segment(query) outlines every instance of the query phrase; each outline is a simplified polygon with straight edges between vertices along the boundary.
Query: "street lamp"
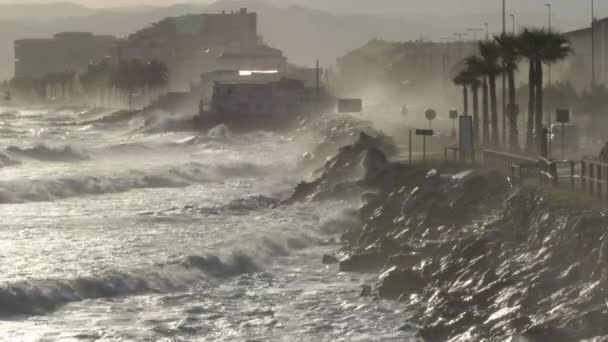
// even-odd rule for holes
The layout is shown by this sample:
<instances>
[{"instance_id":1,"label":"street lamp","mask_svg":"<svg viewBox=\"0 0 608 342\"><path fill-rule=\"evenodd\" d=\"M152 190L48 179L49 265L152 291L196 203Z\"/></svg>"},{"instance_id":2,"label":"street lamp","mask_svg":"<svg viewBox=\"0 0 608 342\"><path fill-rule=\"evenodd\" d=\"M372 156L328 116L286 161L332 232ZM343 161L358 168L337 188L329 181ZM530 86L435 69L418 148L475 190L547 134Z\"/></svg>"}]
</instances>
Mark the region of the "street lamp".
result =
<instances>
[{"instance_id":1,"label":"street lamp","mask_svg":"<svg viewBox=\"0 0 608 342\"><path fill-rule=\"evenodd\" d=\"M463 46L462 42L462 38L468 34L466 33L454 33L453 32L454 36L458 37L458 58L461 59L462 59L462 50Z\"/></svg>"},{"instance_id":2,"label":"street lamp","mask_svg":"<svg viewBox=\"0 0 608 342\"><path fill-rule=\"evenodd\" d=\"M545 5L548 9L548 30L551 31L552 27L551 23L552 15L552 5L549 3L545 4Z\"/></svg>"},{"instance_id":3,"label":"street lamp","mask_svg":"<svg viewBox=\"0 0 608 342\"><path fill-rule=\"evenodd\" d=\"M477 39L477 33L483 31L483 29L479 29L467 28L468 33L469 32L473 32L473 38L475 45L477 45L478 40ZM475 46L473 48L473 52L476 56L477 52L477 46Z\"/></svg>"},{"instance_id":4,"label":"street lamp","mask_svg":"<svg viewBox=\"0 0 608 342\"><path fill-rule=\"evenodd\" d=\"M592 91L595 84L595 13L594 0L591 0L591 71L592 69L591 87Z\"/></svg>"},{"instance_id":5,"label":"street lamp","mask_svg":"<svg viewBox=\"0 0 608 342\"><path fill-rule=\"evenodd\" d=\"M510 16L512 20L512 33L515 34L515 14L510 14Z\"/></svg>"}]
</instances>

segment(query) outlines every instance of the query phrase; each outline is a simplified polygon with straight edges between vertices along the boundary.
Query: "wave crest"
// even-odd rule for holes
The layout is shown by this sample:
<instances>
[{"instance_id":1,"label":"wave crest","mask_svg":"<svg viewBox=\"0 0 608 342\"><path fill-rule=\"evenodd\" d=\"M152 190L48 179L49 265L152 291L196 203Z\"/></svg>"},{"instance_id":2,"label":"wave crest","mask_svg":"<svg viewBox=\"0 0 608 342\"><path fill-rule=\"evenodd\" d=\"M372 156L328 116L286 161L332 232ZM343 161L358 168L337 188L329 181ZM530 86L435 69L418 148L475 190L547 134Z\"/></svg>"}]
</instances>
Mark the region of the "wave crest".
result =
<instances>
[{"instance_id":1,"label":"wave crest","mask_svg":"<svg viewBox=\"0 0 608 342\"><path fill-rule=\"evenodd\" d=\"M9 153L20 156L35 159L42 161L63 162L70 162L88 160L89 156L82 152L75 149L70 146L58 147L54 147L43 144L39 144L33 146L24 148L16 146L10 146L5 150Z\"/></svg>"}]
</instances>

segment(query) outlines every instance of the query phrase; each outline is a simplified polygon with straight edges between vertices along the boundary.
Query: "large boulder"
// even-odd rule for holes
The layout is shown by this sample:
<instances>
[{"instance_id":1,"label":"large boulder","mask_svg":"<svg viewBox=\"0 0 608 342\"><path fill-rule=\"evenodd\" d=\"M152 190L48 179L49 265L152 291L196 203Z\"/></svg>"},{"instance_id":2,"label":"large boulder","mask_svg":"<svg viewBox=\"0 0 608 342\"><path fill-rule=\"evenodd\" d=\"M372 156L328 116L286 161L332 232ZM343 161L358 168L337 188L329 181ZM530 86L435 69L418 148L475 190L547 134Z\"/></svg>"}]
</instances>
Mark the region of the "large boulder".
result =
<instances>
[{"instance_id":1,"label":"large boulder","mask_svg":"<svg viewBox=\"0 0 608 342\"><path fill-rule=\"evenodd\" d=\"M396 265L383 273L380 277L380 284L378 288L378 295L383 298L395 299L404 295L406 296L414 293L418 293L423 290L427 283L421 274L409 268L399 268Z\"/></svg>"},{"instance_id":2,"label":"large boulder","mask_svg":"<svg viewBox=\"0 0 608 342\"><path fill-rule=\"evenodd\" d=\"M381 267L386 261L386 258L387 257L376 251L362 251L364 252L355 253L348 256L340 260L340 272L362 272L375 270Z\"/></svg>"}]
</instances>

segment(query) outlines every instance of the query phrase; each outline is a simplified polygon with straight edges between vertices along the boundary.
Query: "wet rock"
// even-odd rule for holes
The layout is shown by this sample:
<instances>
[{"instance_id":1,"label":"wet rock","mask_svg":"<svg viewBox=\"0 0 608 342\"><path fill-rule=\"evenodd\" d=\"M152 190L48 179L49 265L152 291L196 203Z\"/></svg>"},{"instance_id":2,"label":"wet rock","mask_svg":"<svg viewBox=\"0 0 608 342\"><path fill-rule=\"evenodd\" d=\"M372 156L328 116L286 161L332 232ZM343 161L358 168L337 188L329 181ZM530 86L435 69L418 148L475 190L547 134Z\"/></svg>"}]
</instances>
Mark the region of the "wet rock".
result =
<instances>
[{"instance_id":1,"label":"wet rock","mask_svg":"<svg viewBox=\"0 0 608 342\"><path fill-rule=\"evenodd\" d=\"M362 252L350 255L344 258L339 262L340 268L340 272L362 272L369 271L377 269L383 265L386 259L382 254L374 251L366 252Z\"/></svg>"},{"instance_id":2,"label":"wet rock","mask_svg":"<svg viewBox=\"0 0 608 342\"><path fill-rule=\"evenodd\" d=\"M396 299L403 295L407 295L420 292L424 289L426 282L419 273L410 269L400 269L395 266L383 273L380 277L380 285L378 289L379 296L383 298Z\"/></svg>"},{"instance_id":3,"label":"wet rock","mask_svg":"<svg viewBox=\"0 0 608 342\"><path fill-rule=\"evenodd\" d=\"M372 292L372 288L370 285L364 284L365 285L361 285L361 289L360 296L363 297L367 297L371 296Z\"/></svg>"},{"instance_id":4,"label":"wet rock","mask_svg":"<svg viewBox=\"0 0 608 342\"><path fill-rule=\"evenodd\" d=\"M600 248L598 264L600 269L600 280L601 286L608 294L608 234L603 239Z\"/></svg>"},{"instance_id":5,"label":"wet rock","mask_svg":"<svg viewBox=\"0 0 608 342\"><path fill-rule=\"evenodd\" d=\"M339 260L335 257L336 256L324 254L322 258L322 263L326 265L335 264L339 263Z\"/></svg>"},{"instance_id":6,"label":"wet rock","mask_svg":"<svg viewBox=\"0 0 608 342\"><path fill-rule=\"evenodd\" d=\"M537 325L530 328L521 335L530 342L543 342L547 341L558 342L570 342L574 340L574 338L561 329L555 328L549 326L541 325Z\"/></svg>"}]
</instances>

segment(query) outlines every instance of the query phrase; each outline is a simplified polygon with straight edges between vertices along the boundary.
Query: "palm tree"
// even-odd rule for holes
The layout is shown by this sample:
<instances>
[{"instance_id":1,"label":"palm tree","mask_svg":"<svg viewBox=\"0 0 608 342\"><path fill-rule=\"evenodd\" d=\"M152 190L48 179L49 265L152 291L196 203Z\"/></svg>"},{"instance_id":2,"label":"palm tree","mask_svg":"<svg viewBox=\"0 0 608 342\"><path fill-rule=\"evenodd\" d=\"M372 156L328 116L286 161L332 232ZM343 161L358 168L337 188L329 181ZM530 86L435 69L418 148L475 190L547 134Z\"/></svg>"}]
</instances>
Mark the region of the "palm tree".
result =
<instances>
[{"instance_id":1,"label":"palm tree","mask_svg":"<svg viewBox=\"0 0 608 342\"><path fill-rule=\"evenodd\" d=\"M114 70L112 64L106 60L102 60L102 61L90 64L87 69L87 70L81 77L82 84L86 92L95 94L92 96L100 98L101 105L104 106L107 98L108 98L107 94L111 85L112 77Z\"/></svg>"},{"instance_id":2,"label":"palm tree","mask_svg":"<svg viewBox=\"0 0 608 342\"><path fill-rule=\"evenodd\" d=\"M169 79L169 74L168 69L165 63L156 60L152 60L147 62L144 67L143 72L144 72L143 79L144 85L144 89L149 87L156 93L158 90L167 86Z\"/></svg>"},{"instance_id":3,"label":"palm tree","mask_svg":"<svg viewBox=\"0 0 608 342\"><path fill-rule=\"evenodd\" d=\"M517 118L518 113L516 109L516 100L515 73L518 68L518 63L520 59L519 46L520 44L519 37L512 34L503 34L494 38L498 46L499 44L502 66L507 74L508 82L508 99L507 114L509 122L509 138L510 148L513 150L518 150L519 148Z\"/></svg>"},{"instance_id":4,"label":"palm tree","mask_svg":"<svg viewBox=\"0 0 608 342\"><path fill-rule=\"evenodd\" d=\"M462 69L453 79L453 82L457 85L462 86L463 92L463 114L467 114L468 112L468 87L470 83L470 77L466 69Z\"/></svg>"},{"instance_id":5,"label":"palm tree","mask_svg":"<svg viewBox=\"0 0 608 342\"><path fill-rule=\"evenodd\" d=\"M488 79L489 88L491 117L492 143L495 147L499 147L498 111L497 106L496 76L500 74L503 69L499 63L500 59L500 50L499 45L492 41L479 43L479 50L481 58L483 62L483 70Z\"/></svg>"},{"instance_id":6,"label":"palm tree","mask_svg":"<svg viewBox=\"0 0 608 342\"><path fill-rule=\"evenodd\" d=\"M520 50L522 55L529 61L530 69L530 96L528 124L528 138L526 146L529 152L533 151L532 124L532 120L530 117L535 111L534 120L534 130L536 137L536 145L537 149L542 147L545 139L543 129L543 63L550 64L558 62L564 59L570 54L571 50L568 40L561 34L541 29L525 29L520 36Z\"/></svg>"},{"instance_id":7,"label":"palm tree","mask_svg":"<svg viewBox=\"0 0 608 342\"><path fill-rule=\"evenodd\" d=\"M479 145L480 139L479 104L479 90L482 84L482 82L478 79L484 78L483 71L483 63L481 59L477 56L471 56L464 60L468 71L467 72L470 78L470 84L473 96L473 113L474 135L474 142ZM487 114L484 123L487 126ZM484 100L487 102L487 99Z\"/></svg>"}]
</instances>

